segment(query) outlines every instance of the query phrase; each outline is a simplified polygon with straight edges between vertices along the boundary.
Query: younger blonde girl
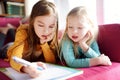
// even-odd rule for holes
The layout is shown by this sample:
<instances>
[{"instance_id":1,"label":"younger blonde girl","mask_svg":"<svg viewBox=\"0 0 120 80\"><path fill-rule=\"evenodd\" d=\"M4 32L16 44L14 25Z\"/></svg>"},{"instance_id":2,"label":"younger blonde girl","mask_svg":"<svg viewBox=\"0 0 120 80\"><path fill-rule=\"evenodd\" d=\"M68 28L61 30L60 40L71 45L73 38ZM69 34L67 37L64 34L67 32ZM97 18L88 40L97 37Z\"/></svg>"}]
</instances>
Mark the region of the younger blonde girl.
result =
<instances>
[{"instance_id":1,"label":"younger blonde girl","mask_svg":"<svg viewBox=\"0 0 120 80\"><path fill-rule=\"evenodd\" d=\"M67 23L64 35L60 45L61 49L60 53L60 58L64 60L68 66L73 67L77 67L75 68L82 67L87 67L99 65L111 65L111 61L110 61L109 57L103 54L100 54L99 48L97 43L96 40L98 32L98 26L94 25L91 19L88 15L86 8L83 6L79 7L77 7L71 10L68 14L67 19ZM63 55L63 59L62 57Z\"/></svg>"}]
</instances>

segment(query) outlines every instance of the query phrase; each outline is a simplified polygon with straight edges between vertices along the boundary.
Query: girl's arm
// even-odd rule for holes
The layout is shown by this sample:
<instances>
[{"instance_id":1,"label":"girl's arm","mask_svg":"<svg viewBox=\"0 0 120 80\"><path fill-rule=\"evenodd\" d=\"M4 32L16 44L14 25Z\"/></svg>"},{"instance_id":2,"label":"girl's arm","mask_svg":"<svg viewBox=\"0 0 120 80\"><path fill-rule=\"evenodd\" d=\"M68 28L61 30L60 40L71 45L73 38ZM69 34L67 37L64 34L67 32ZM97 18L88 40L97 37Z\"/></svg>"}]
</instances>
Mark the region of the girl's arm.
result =
<instances>
[{"instance_id":1,"label":"girl's arm","mask_svg":"<svg viewBox=\"0 0 120 80\"><path fill-rule=\"evenodd\" d=\"M51 50L50 47L47 42L46 43L41 45L41 46L45 60L46 62L55 63L56 62L54 53L52 52L55 52Z\"/></svg>"},{"instance_id":2,"label":"girl's arm","mask_svg":"<svg viewBox=\"0 0 120 80\"><path fill-rule=\"evenodd\" d=\"M100 56L100 53L98 45L96 41L94 41L89 47L88 51L84 53L85 52L83 52L86 57L91 58L92 58Z\"/></svg>"},{"instance_id":3,"label":"girl's arm","mask_svg":"<svg viewBox=\"0 0 120 80\"><path fill-rule=\"evenodd\" d=\"M61 45L61 51L63 55L63 57L67 65L71 67L77 67L75 68L82 67L89 67L89 63L90 59L88 58L82 58L76 59L74 55L74 52L72 42L64 41L63 42Z\"/></svg>"},{"instance_id":4,"label":"girl's arm","mask_svg":"<svg viewBox=\"0 0 120 80\"><path fill-rule=\"evenodd\" d=\"M8 50L7 53L8 58L10 61L10 63L11 67L12 67L18 71L20 71L20 70L22 66L23 65L17 64L17 63L13 61L12 57L15 56L22 58L22 55L24 47L25 40L27 37L26 31L24 30L17 30L14 43ZM21 25L21 27L22 27L22 26Z\"/></svg>"},{"instance_id":5,"label":"girl's arm","mask_svg":"<svg viewBox=\"0 0 120 80\"><path fill-rule=\"evenodd\" d=\"M97 42L95 41L93 41L90 45L90 47L87 43L87 42L91 37L92 39L92 34L89 30L88 33L83 37L84 38L79 41L79 45L82 50L82 51L84 54L85 55L87 56L85 57L92 58L97 57L101 54L100 53Z\"/></svg>"}]
</instances>

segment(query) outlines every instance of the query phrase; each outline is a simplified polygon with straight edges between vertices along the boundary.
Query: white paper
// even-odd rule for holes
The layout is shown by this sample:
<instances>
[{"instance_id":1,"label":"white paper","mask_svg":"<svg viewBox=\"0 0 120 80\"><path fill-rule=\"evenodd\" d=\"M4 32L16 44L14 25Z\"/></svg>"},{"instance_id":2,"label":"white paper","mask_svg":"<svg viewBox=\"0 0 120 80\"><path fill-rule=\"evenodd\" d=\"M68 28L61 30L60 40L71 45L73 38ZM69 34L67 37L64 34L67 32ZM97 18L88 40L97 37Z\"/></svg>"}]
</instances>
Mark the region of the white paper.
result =
<instances>
[{"instance_id":1,"label":"white paper","mask_svg":"<svg viewBox=\"0 0 120 80\"><path fill-rule=\"evenodd\" d=\"M82 74L84 72L76 70L71 68L70 69L65 67L61 67L56 65L46 64L47 65L47 69L46 70L42 70L42 74L40 74L40 76L36 78L30 78L30 76L24 73L21 73L16 71L10 67L11 68L6 68L10 74L14 77L14 80L57 80L61 79L59 80L64 79L72 75Z\"/></svg>"}]
</instances>

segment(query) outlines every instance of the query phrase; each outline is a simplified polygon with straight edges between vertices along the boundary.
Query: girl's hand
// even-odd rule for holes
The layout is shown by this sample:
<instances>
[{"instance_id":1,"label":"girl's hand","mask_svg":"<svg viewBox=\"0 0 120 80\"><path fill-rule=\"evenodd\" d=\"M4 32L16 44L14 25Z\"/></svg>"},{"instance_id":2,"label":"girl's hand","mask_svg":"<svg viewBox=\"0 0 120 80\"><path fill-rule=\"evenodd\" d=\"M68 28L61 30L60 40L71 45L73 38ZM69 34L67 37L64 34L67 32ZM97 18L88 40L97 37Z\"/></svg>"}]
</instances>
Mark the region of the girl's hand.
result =
<instances>
[{"instance_id":1,"label":"girl's hand","mask_svg":"<svg viewBox=\"0 0 120 80\"><path fill-rule=\"evenodd\" d=\"M79 41L79 45L82 49L85 53L89 48L88 43L87 45L87 41L92 37L92 35L90 31L86 32L88 33L83 37L84 38Z\"/></svg>"},{"instance_id":2,"label":"girl's hand","mask_svg":"<svg viewBox=\"0 0 120 80\"><path fill-rule=\"evenodd\" d=\"M90 60L90 66L103 65L112 65L111 61L110 61L109 57L103 54L98 57L92 58Z\"/></svg>"},{"instance_id":3,"label":"girl's hand","mask_svg":"<svg viewBox=\"0 0 120 80\"><path fill-rule=\"evenodd\" d=\"M92 36L91 32L89 30L84 37L78 42L81 43L85 43L86 45L86 43Z\"/></svg>"},{"instance_id":4,"label":"girl's hand","mask_svg":"<svg viewBox=\"0 0 120 80\"><path fill-rule=\"evenodd\" d=\"M109 57L103 54L102 53L99 57L100 64L103 65L112 65L111 61L110 61Z\"/></svg>"},{"instance_id":5,"label":"girl's hand","mask_svg":"<svg viewBox=\"0 0 120 80\"><path fill-rule=\"evenodd\" d=\"M29 76L30 74L30 77L34 78L40 76L38 75L42 74L41 70L39 70L33 66L32 65L30 66L24 66L22 67L22 71L28 74ZM43 68L43 69L47 69L46 68L45 64L41 62L37 62L37 65Z\"/></svg>"},{"instance_id":6,"label":"girl's hand","mask_svg":"<svg viewBox=\"0 0 120 80\"><path fill-rule=\"evenodd\" d=\"M47 68L45 64L41 62L37 62L37 65L43 68L43 69L47 69Z\"/></svg>"}]
</instances>

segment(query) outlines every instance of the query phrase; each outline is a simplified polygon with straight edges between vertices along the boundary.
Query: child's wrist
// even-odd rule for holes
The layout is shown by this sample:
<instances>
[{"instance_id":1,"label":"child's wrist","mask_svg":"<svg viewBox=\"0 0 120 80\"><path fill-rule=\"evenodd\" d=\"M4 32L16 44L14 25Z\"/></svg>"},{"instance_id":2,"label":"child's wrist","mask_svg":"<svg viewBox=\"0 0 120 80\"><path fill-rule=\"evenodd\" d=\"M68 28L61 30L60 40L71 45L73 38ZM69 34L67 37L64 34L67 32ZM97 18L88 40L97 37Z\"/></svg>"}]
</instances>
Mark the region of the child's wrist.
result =
<instances>
[{"instance_id":1,"label":"child's wrist","mask_svg":"<svg viewBox=\"0 0 120 80\"><path fill-rule=\"evenodd\" d=\"M81 43L79 44L83 51L83 52L87 52L89 50L89 46L85 43Z\"/></svg>"}]
</instances>

